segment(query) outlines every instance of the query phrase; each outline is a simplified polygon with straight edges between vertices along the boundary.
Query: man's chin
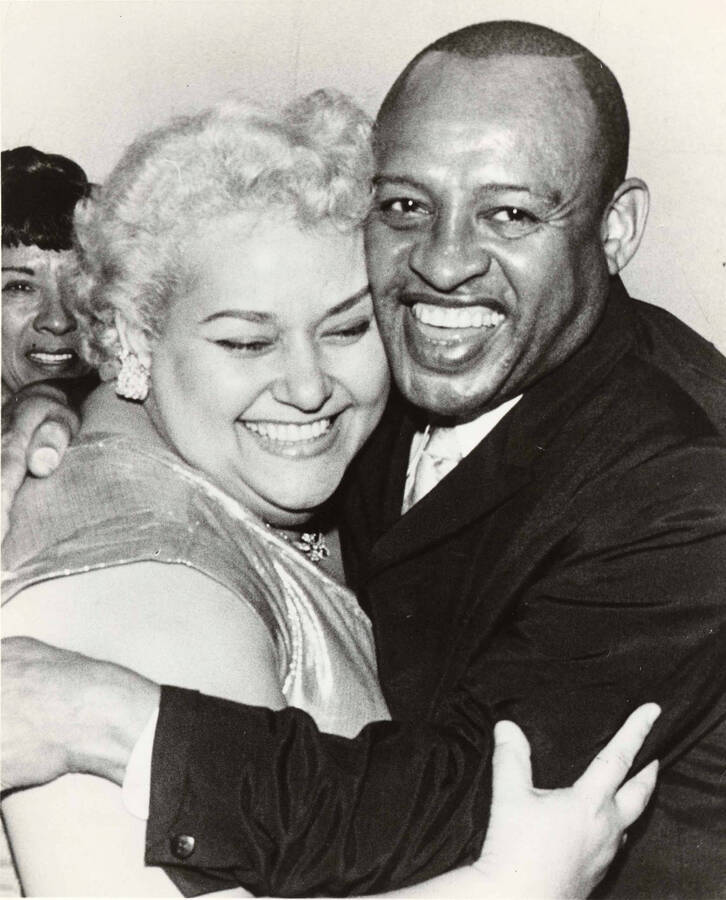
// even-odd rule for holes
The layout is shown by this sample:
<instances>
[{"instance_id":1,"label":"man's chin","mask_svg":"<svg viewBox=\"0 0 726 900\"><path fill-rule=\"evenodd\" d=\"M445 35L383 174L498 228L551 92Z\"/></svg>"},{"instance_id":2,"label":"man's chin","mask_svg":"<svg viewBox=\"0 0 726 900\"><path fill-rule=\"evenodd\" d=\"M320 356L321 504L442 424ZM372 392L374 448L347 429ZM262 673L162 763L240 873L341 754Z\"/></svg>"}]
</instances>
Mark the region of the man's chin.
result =
<instances>
[{"instance_id":1,"label":"man's chin","mask_svg":"<svg viewBox=\"0 0 726 900\"><path fill-rule=\"evenodd\" d=\"M497 385L478 381L466 376L454 376L449 373L410 371L397 378L399 389L409 402L425 411L431 416L458 422L468 421L499 404Z\"/></svg>"}]
</instances>

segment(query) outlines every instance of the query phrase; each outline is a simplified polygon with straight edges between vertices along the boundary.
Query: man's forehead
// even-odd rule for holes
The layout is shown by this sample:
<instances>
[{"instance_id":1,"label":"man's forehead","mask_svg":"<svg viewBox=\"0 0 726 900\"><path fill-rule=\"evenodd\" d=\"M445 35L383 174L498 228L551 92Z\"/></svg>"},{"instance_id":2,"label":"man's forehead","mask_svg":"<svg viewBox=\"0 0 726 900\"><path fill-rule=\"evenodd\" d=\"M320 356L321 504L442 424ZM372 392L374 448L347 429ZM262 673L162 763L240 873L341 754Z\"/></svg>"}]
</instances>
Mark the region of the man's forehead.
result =
<instances>
[{"instance_id":1,"label":"man's forehead","mask_svg":"<svg viewBox=\"0 0 726 900\"><path fill-rule=\"evenodd\" d=\"M579 71L571 59L558 57L507 55L477 58L437 51L423 56L409 74L393 102L387 105L379 125L383 129L392 121L424 115L450 121L458 117L465 121L471 121L472 117L486 115L488 121L498 118L510 120L516 117L542 116L560 113L564 116L579 112L581 116L591 117L594 108Z\"/></svg>"},{"instance_id":2,"label":"man's forehead","mask_svg":"<svg viewBox=\"0 0 726 900\"><path fill-rule=\"evenodd\" d=\"M417 155L442 161L453 153L462 158L467 151L472 161L480 151L483 155L479 161L483 166L493 147L498 158L513 165L528 160L537 166L560 171L583 165L592 158L598 134L593 104L584 86L578 70L570 59L533 56L505 56L471 59L447 53L437 52L425 55L414 68L393 103L388 103L378 124L377 139L379 165L394 156L412 161Z\"/></svg>"}]
</instances>

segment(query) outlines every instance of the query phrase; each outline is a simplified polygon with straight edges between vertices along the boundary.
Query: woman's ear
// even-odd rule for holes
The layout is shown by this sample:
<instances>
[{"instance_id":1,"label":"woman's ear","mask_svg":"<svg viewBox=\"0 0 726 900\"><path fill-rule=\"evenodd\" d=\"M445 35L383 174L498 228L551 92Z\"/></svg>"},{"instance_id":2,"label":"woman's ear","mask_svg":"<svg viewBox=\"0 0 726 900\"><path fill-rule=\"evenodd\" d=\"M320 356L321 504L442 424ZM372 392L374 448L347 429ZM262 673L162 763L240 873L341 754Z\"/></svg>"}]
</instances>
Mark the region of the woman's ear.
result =
<instances>
[{"instance_id":1,"label":"woman's ear","mask_svg":"<svg viewBox=\"0 0 726 900\"><path fill-rule=\"evenodd\" d=\"M629 178L622 182L613 195L603 215L601 227L601 238L610 275L616 275L625 267L637 251L645 229L649 206L649 192L647 186L641 179Z\"/></svg>"},{"instance_id":2,"label":"woman's ear","mask_svg":"<svg viewBox=\"0 0 726 900\"><path fill-rule=\"evenodd\" d=\"M135 326L129 324L125 318L117 311L115 314L115 324L123 354L134 354L142 365L149 371L151 367L151 354L148 340L144 333Z\"/></svg>"}]
</instances>

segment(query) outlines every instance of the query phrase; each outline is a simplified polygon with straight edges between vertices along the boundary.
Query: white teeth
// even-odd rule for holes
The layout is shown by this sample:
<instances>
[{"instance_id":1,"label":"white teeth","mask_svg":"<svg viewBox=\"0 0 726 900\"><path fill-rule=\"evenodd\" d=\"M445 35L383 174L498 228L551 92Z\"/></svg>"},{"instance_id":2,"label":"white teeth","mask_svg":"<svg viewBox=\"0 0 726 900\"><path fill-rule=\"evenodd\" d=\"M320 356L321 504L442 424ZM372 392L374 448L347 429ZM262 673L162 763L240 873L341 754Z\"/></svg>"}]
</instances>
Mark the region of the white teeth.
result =
<instances>
[{"instance_id":1,"label":"white teeth","mask_svg":"<svg viewBox=\"0 0 726 900\"><path fill-rule=\"evenodd\" d=\"M319 437L331 428L332 421L329 417L309 423L301 424L256 421L242 422L244 426L254 433L273 441L284 443L301 442L308 441Z\"/></svg>"},{"instance_id":2,"label":"white teeth","mask_svg":"<svg viewBox=\"0 0 726 900\"><path fill-rule=\"evenodd\" d=\"M42 363L51 363L66 362L70 361L74 358L74 354L70 352L58 352L54 353L50 352L32 351L28 355L33 359Z\"/></svg>"},{"instance_id":3,"label":"white teeth","mask_svg":"<svg viewBox=\"0 0 726 900\"><path fill-rule=\"evenodd\" d=\"M504 314L498 311L494 311L484 306L473 306L453 308L424 303L415 303L412 308L413 315L419 321L425 324L443 328L457 329L466 328L492 328L499 324L505 318Z\"/></svg>"}]
</instances>

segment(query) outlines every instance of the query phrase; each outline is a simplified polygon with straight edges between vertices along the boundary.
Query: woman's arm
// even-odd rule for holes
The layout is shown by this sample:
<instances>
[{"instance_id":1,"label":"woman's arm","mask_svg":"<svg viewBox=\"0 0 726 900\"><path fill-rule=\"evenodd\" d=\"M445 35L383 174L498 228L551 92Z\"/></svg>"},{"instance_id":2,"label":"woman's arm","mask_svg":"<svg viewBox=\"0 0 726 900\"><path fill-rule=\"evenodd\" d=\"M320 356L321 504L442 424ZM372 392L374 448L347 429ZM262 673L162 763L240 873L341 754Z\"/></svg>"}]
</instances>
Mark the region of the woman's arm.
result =
<instances>
[{"instance_id":1,"label":"woman's arm","mask_svg":"<svg viewBox=\"0 0 726 900\"><path fill-rule=\"evenodd\" d=\"M193 688L238 701L275 709L284 706L272 637L255 612L233 594L199 572L178 564L138 563L44 582L15 596L3 609L4 635L25 635L135 669L153 680ZM143 866L145 822L132 817L123 806L120 788L92 775L68 775L48 785L16 793L4 802L3 809L26 895L178 896L177 890L161 870Z\"/></svg>"}]
</instances>

